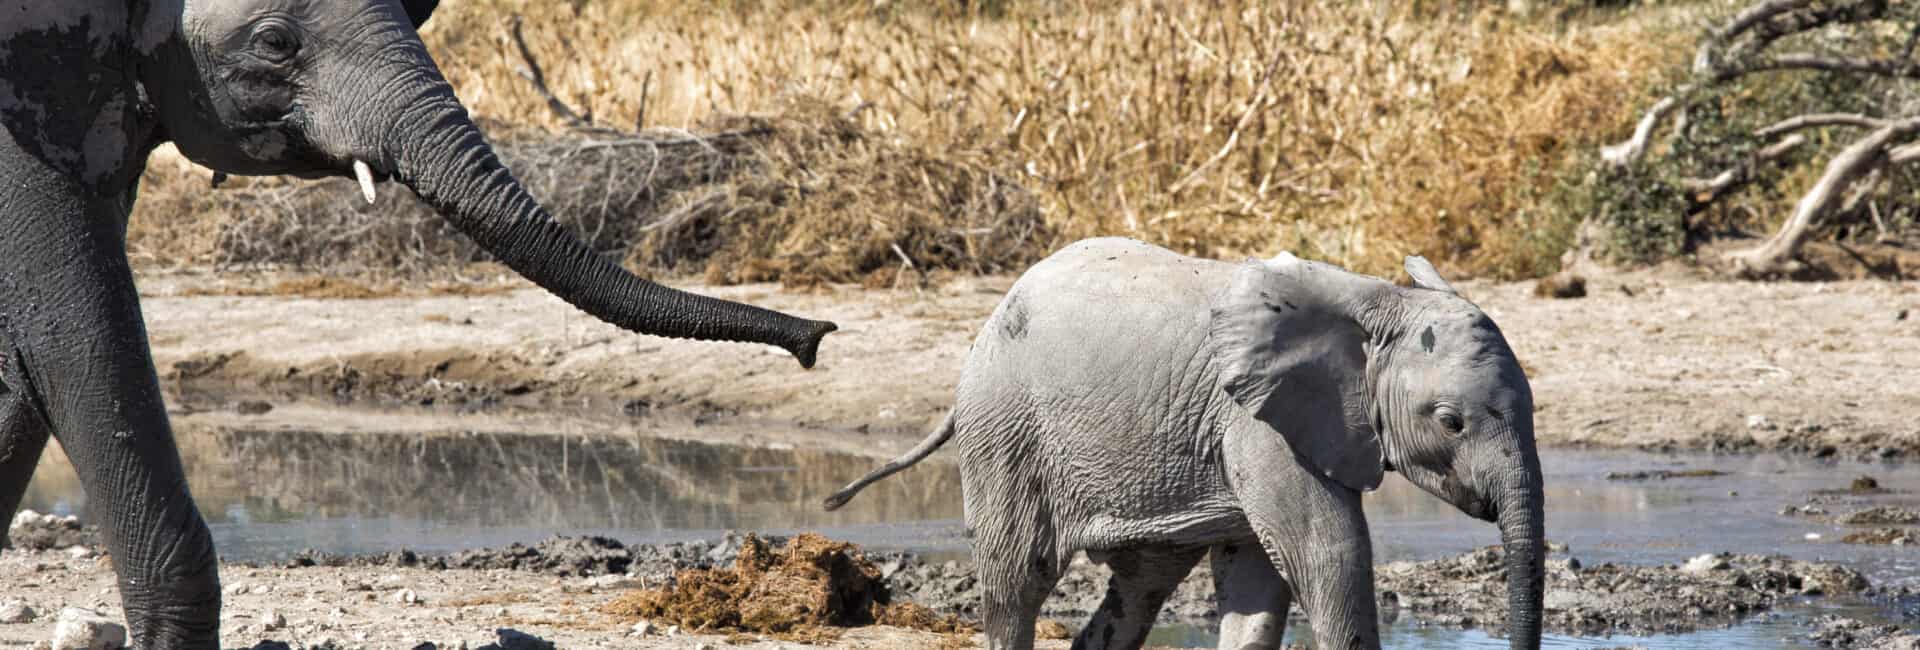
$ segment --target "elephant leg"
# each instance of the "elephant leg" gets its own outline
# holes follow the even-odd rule
[[[962,468],[966,523],[973,539],[972,552],[982,595],[982,623],[990,650],[1031,650],[1034,644],[1035,626],[1045,600],[1061,576],[1071,551],[1063,553],[1054,535],[1051,510],[1037,479],[1023,474],[1014,463],[987,465],[983,464]]]
[[[1136,649],[1143,645],[1156,620],[1161,607],[1206,551],[1205,547],[1186,548],[1128,549],[1105,553],[1104,563],[1113,571],[1103,602],[1077,637],[1072,647],[1076,650]]]
[[[1219,650],[1277,650],[1281,647],[1291,596],[1291,589],[1275,569],[1267,554],[1256,544],[1219,544],[1212,549],[1211,566],[1221,616]]]
[[[86,491],[88,519],[100,527],[118,579],[118,586],[133,646],[144,649],[217,647],[221,594],[212,537],[189,491],[149,348],[139,300],[121,243],[119,224],[105,219],[64,219],[35,222],[41,231],[30,242],[0,238],[0,261],[20,271],[0,275],[18,297],[7,302],[32,306],[5,314],[5,336],[20,354],[33,396]]]
[[[1255,435],[1227,435],[1223,450],[1229,483],[1275,571],[1286,576],[1313,629],[1316,649],[1380,648],[1377,607],[1374,596],[1371,543],[1358,492],[1300,466],[1279,437],[1263,431]]]
[[[1009,548],[1016,552],[1003,554],[983,549],[982,540],[977,536],[973,554],[983,597],[982,612],[983,625],[990,650],[1032,650],[1034,643],[1035,627],[1045,600],[1057,583],[1061,574],[1060,563],[1050,557],[1051,553],[1035,548],[1025,549],[989,543],[984,549]]]
[[[5,358],[0,358],[0,522],[10,522],[24,497],[50,434],[49,430],[31,395],[17,354],[1,346]],[[0,524],[0,549],[12,547],[4,524]]]

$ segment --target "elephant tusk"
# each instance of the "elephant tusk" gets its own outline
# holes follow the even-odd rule
[[[360,160],[354,160],[353,168],[361,189],[364,198],[370,204],[375,203],[376,193],[372,171],[368,164]]]

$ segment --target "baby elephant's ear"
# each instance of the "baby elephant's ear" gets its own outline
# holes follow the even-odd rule
[[[1409,256],[1405,258],[1404,267],[1406,271],[1412,279],[1415,286],[1422,288],[1444,292],[1457,295],[1458,293],[1447,281],[1443,279],[1435,267],[1423,256]]]
[[[1311,470],[1356,490],[1371,490],[1379,486],[1385,468],[1380,443],[1365,409],[1365,336],[1352,319],[1337,313],[1336,303],[1323,297],[1328,288],[1314,286],[1327,271],[1298,262],[1273,264],[1252,261],[1241,265],[1213,308],[1210,335],[1213,355],[1220,362],[1222,387],[1240,408],[1282,435],[1297,458]]]
[[[422,27],[436,7],[439,0],[402,0],[405,10],[416,29]]]

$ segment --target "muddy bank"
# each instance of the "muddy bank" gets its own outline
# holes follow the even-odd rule
[[[1562,552],[1547,562],[1546,630],[1585,635],[1620,633],[1677,633],[1733,624],[1791,597],[1858,594],[1871,587],[1866,578],[1851,569],[1835,564],[1800,561],[1778,556],[1715,554],[1698,556],[1683,565],[1625,566],[1608,563],[1589,567]],[[1505,569],[1500,548],[1490,546],[1456,558],[1424,562],[1397,562],[1380,567],[1377,578],[1383,606],[1392,605],[1405,614],[1439,625],[1503,629],[1506,621]]]
[[[379,403],[494,408],[592,407],[615,415],[673,415],[708,423],[766,418],[829,431],[919,435],[945,411],[968,344],[1013,278],[960,278],[920,291],[829,286],[801,293],[764,285],[686,288],[838,322],[843,329],[825,339],[819,368],[805,372],[784,353],[762,346],[674,341],[624,333],[576,312],[548,294],[528,289],[357,299],[235,294],[285,278],[178,274],[143,277],[144,303],[159,368],[177,396],[250,394],[273,400],[323,398]],[[1920,451],[1920,404],[1912,401],[1908,376],[1920,354],[1920,319],[1901,316],[1920,310],[1920,286],[1877,281],[1783,284],[1707,282],[1674,270],[1588,277],[1587,297],[1563,300],[1534,297],[1531,283],[1463,283],[1464,291],[1498,321],[1533,380],[1539,439],[1550,444],[1659,449],[1782,450],[1819,456],[1906,457]],[[191,408],[238,409],[238,401],[219,396]]]
[[[691,570],[733,567],[744,553],[765,557],[787,551],[789,539],[769,535],[757,548],[738,535],[715,540],[634,546],[608,538],[557,537],[533,544],[425,556],[405,550],[363,557],[305,553],[280,562],[223,567],[230,641],[292,640],[315,648],[323,640],[375,648],[396,640],[387,629],[414,630],[412,640],[483,645],[492,627],[510,627],[555,640],[565,647],[625,646],[638,620],[631,609],[608,604],[643,590],[670,589]],[[1672,633],[1732,625],[1796,599],[1848,596],[1915,601],[1907,590],[1875,590],[1862,575],[1844,566],[1772,556],[1735,554],[1701,555],[1683,564],[1651,566],[1587,565],[1558,547],[1548,561],[1546,630],[1581,635]],[[1505,619],[1504,573],[1498,547],[1431,561],[1387,563],[1376,568],[1382,618],[1411,620],[1420,625],[1501,630]],[[89,538],[81,546],[49,550],[18,548],[0,554],[0,579],[30,586],[18,599],[38,613],[82,606],[111,613],[118,606],[109,565]],[[963,621],[978,621],[979,586],[967,561],[930,561],[911,553],[871,552],[835,545],[860,556],[859,574],[891,603],[917,603],[936,615],[956,615]],[[1099,606],[1109,572],[1081,558],[1074,562],[1048,602],[1044,615],[1075,626]],[[1177,590],[1161,614],[1162,623],[1205,626],[1217,621],[1210,575],[1204,561]],[[941,635],[884,627],[801,639],[857,648],[866,634],[899,635],[939,644]],[[1876,623],[1808,630],[1864,648],[1887,634]],[[11,534],[17,540],[73,528],[62,517],[22,516]],[[664,636],[668,623],[647,622],[662,647],[697,647],[696,636]],[[14,625],[0,624],[0,641],[30,636]],[[395,629],[381,625],[389,618],[406,622]]]

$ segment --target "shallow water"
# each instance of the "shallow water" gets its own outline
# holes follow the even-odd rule
[[[840,512],[821,512],[818,500],[878,463],[866,457],[820,451],[744,448],[638,436],[614,437],[512,433],[328,433],[311,427],[269,430],[185,428],[177,432],[190,482],[224,560],[268,560],[307,548],[336,553],[379,553],[403,547],[430,553],[534,541],[556,534],[601,534],[636,543],[712,538],[729,529],[786,533],[808,528],[877,548],[909,549],[959,557],[963,551],[958,470],[949,462],[931,462],[872,486]],[[1813,490],[1844,488],[1853,477],[1868,473],[1896,494],[1876,497],[1874,503],[1920,506],[1920,467],[1780,457],[1549,450],[1542,457],[1547,476],[1548,534],[1583,562],[1668,563],[1715,551],[1787,554],[1800,559],[1842,561],[1864,572],[1877,584],[1920,584],[1920,553],[1913,548],[1839,544],[1845,528],[1776,514],[1785,503],[1802,503]],[[1497,531],[1396,478],[1366,500],[1378,561],[1439,557],[1498,542]],[[1823,608],[1848,607],[1849,615],[1887,618],[1879,608],[1846,601],[1817,601],[1726,630],[1675,636],[1549,639],[1549,646],[1640,645],[1655,647],[1799,647],[1788,639],[1805,637],[1800,623]],[[63,459],[52,453],[42,464],[24,506],[45,512],[85,515],[86,498]],[[1504,647],[1503,641],[1480,632],[1422,628],[1401,620],[1383,631],[1390,647]],[[1723,470],[1728,476],[1626,482],[1605,479],[1608,472],[1676,468]],[[1211,646],[1210,630],[1173,626],[1158,631],[1157,644]]]

